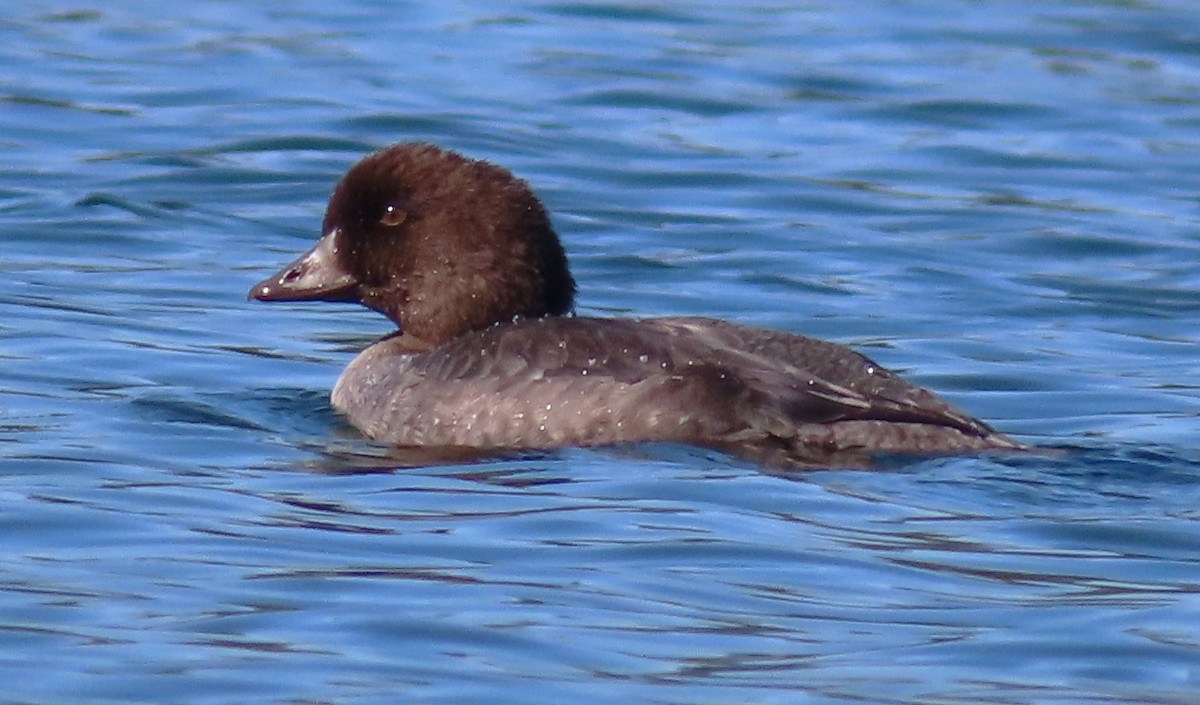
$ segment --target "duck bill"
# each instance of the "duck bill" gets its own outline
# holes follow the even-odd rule
[[[254,285],[248,293],[248,298],[261,301],[358,301],[358,280],[343,268],[337,258],[337,230],[333,230],[321,238],[314,247],[276,273]]]

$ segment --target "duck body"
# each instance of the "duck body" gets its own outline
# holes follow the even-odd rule
[[[735,450],[742,446],[811,462],[864,452],[933,453],[1018,447],[1014,443],[920,387],[909,384],[862,355],[830,342],[706,318],[612,319],[573,317],[545,317],[497,325],[468,333],[428,351],[407,351],[403,335],[385,338],[363,351],[345,370],[334,389],[331,403],[367,436],[402,446],[474,447],[499,449],[605,445],[641,441],[679,441]]]
[[[534,449],[650,441],[676,441],[732,450],[774,463],[843,465],[879,453],[938,453],[1019,449],[1021,445],[845,346],[812,338],[706,318],[613,319],[571,316],[574,288],[563,250],[541,206],[526,185],[503,169],[425,144],[400,144],[371,155],[352,168],[334,192],[317,246],[250,291],[259,300],[322,300],[358,302],[387,314],[400,329],[367,348],[348,365],[331,394],[332,405],[371,439],[411,448]]]

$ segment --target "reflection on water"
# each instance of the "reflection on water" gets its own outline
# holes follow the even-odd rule
[[[6,160],[0,184],[0,531],[0,667],[11,702],[396,702],[615,702],[1193,702],[1200,687],[1197,512],[1196,222],[1194,11],[1171,3],[825,7],[458,4],[416,7],[210,4],[146,9],[132,2],[59,12],[19,0],[1,25],[0,133]],[[267,311],[242,301],[247,286],[315,236],[330,187],[367,150],[399,139],[426,139],[510,166],[546,199],[572,258],[584,313],[606,315],[708,314],[847,342],[1045,453],[889,461],[875,471],[775,472],[712,450],[667,444],[488,457],[406,458],[362,440],[330,410],[326,394],[351,354],[388,330],[372,313],[319,305]]]

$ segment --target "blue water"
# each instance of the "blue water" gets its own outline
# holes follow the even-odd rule
[[[108,2],[93,6],[9,0],[0,19],[0,675],[3,703],[1197,703],[1200,699],[1200,421],[1200,16],[1192,2],[563,3]],[[334,305],[252,305],[244,292],[315,239],[328,191],[347,166],[374,147],[420,138],[510,166],[546,199],[572,258],[587,315],[707,314],[834,339],[855,346],[1024,441],[1055,449],[1045,456],[923,459],[876,471],[826,471],[780,477],[714,452],[670,445],[556,452],[454,466],[397,469],[332,413],[325,395],[352,354],[389,328],[379,315]]]

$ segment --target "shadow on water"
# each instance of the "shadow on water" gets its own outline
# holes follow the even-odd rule
[[[798,465],[790,457],[780,461],[773,450],[716,448],[668,442],[644,442],[585,448],[491,450],[466,447],[397,447],[368,441],[335,414],[317,417],[335,422],[328,430],[336,440],[321,440],[315,430],[303,447],[313,455],[308,460],[285,469],[334,475],[393,473],[407,470],[441,468],[466,478],[476,474],[483,480],[515,472],[539,472],[561,466],[568,456],[585,454],[618,462],[694,464],[735,473],[750,472],[785,480],[810,480],[815,473],[852,471],[881,474],[919,474],[946,464],[976,464],[997,469],[1004,475],[1027,477],[1026,484],[1055,487],[1068,478],[1099,480],[1109,477],[1133,477],[1158,481],[1200,482],[1186,468],[1187,463],[1200,463],[1200,456],[1190,457],[1187,449],[1118,443],[1058,444],[1033,446],[1018,450],[944,455],[849,453],[835,457],[831,463],[807,462]],[[547,483],[570,481],[558,476]]]

